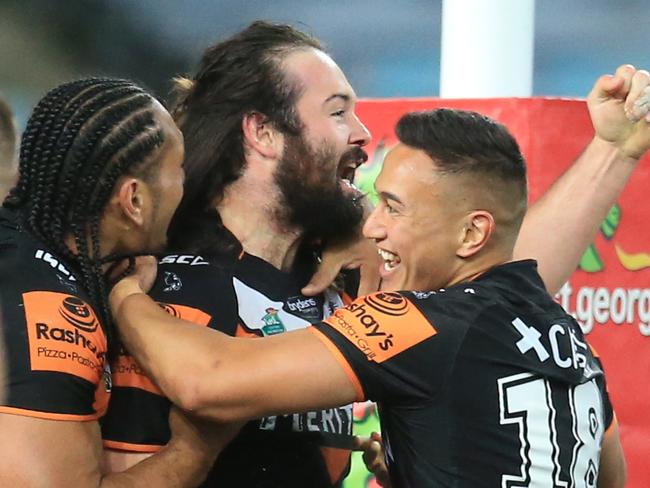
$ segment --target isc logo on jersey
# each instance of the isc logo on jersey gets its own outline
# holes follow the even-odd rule
[[[325,321],[331,325],[365,354],[368,359],[380,363],[387,360],[418,343],[436,334],[436,330],[427,320],[418,309],[411,304],[408,300],[398,293],[379,292],[357,300],[347,307],[337,311]]]
[[[28,333],[31,370],[52,371],[76,375],[93,383],[98,383],[103,374],[107,345],[105,336],[91,307],[80,298],[62,293],[45,291],[23,293],[23,300]]]
[[[51,267],[64,275],[66,279],[73,282],[77,280],[68,269],[55,257],[50,253],[46,251],[38,249],[34,256],[35,258],[43,261],[50,265]]]

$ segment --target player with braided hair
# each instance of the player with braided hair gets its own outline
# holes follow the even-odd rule
[[[18,185],[7,200],[5,207],[20,209],[29,230],[49,245],[60,255],[77,264],[82,274],[83,286],[100,309],[104,324],[110,324],[110,317],[106,312],[104,283],[100,266],[115,256],[101,256],[99,241],[99,222],[103,208],[118,177],[125,173],[143,177],[148,156],[165,141],[162,129],[155,126],[151,97],[129,82],[118,80],[111,81],[84,80],[62,86],[39,104],[25,132],[21,162],[21,177]],[[73,254],[64,239],[65,232],[71,232],[78,252]],[[111,104],[99,116],[97,110],[107,103]],[[105,326],[110,344],[112,338],[111,327]],[[89,227],[90,239],[85,238]],[[78,131],[84,126],[83,135]]]
[[[121,257],[160,251],[165,246],[167,226],[182,196],[183,170],[183,138],[165,109],[148,93],[128,80],[90,78],[64,84],[49,92],[35,108],[22,138],[18,181],[0,210],[0,299],[2,303],[3,335],[7,357],[7,393],[0,406],[0,455],[4,460],[0,473],[1,486],[193,486],[200,482],[217,453],[218,438],[175,411],[170,418],[173,434],[169,446],[148,461],[117,475],[101,476],[101,441],[98,420],[105,411],[112,383],[106,357],[117,345],[107,305],[107,272]]]

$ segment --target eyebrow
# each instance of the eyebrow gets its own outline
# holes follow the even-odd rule
[[[385,200],[392,200],[400,204],[403,204],[403,202],[399,197],[394,194],[389,192],[381,191],[382,192],[378,192],[378,195]]]
[[[322,103],[325,104],[335,99],[340,99],[345,102],[349,102],[352,98],[350,95],[343,93],[336,93],[331,95]]]

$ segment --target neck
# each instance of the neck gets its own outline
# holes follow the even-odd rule
[[[252,181],[244,175],[227,188],[223,198],[216,206],[224,225],[238,239],[246,253],[256,256],[268,262],[278,269],[285,271],[291,268],[302,240],[302,231],[281,222],[281,198],[277,187],[271,182]]]
[[[100,257],[109,255],[117,251],[117,246],[115,240],[104,237],[103,229],[100,229]],[[64,241],[69,250],[75,255],[79,253],[74,237],[70,232],[64,236]],[[92,240],[89,235],[87,238],[87,244],[89,252],[92,253]],[[111,263],[107,263],[102,266],[102,269],[105,273],[111,265]]]
[[[493,267],[504,264],[513,260],[512,253],[502,252],[492,252],[478,257],[459,269],[453,278],[446,286],[449,287],[461,283],[471,281],[483,274]]]

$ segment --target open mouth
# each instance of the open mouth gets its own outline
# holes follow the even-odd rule
[[[347,166],[340,171],[339,178],[349,184],[353,184],[355,176],[356,170],[356,166]]]
[[[356,148],[346,153],[340,160],[338,176],[344,189],[351,190],[355,192],[361,192],[354,184],[355,173],[358,167],[362,164],[367,161],[368,157],[366,153],[360,148]]]
[[[392,271],[402,262],[399,256],[391,252],[382,249],[378,249],[378,253],[383,261],[383,269],[388,272]]]

